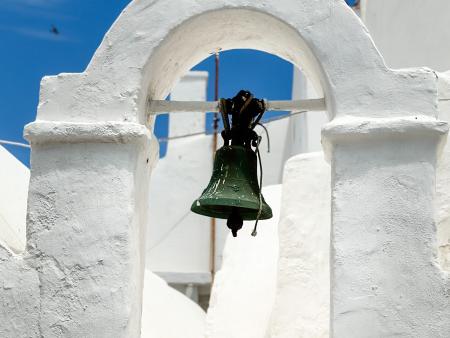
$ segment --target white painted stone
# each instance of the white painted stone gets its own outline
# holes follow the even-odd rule
[[[37,271],[31,268],[20,254],[25,248],[25,227],[29,174],[29,170],[4,148],[0,146],[0,270],[0,338],[22,338],[39,337],[39,317],[40,313],[39,280]]]
[[[439,251],[439,260],[443,269],[444,269],[450,272],[450,141],[448,138],[446,144],[443,150],[442,155],[438,163],[437,172],[436,197],[436,213],[437,231]],[[444,121],[450,122],[450,72],[439,73],[439,118]]]
[[[286,163],[283,181],[283,190],[281,204],[281,214],[279,226],[279,244],[280,248],[278,268],[276,300],[272,313],[269,337],[274,338],[295,338],[299,337],[322,338],[329,338],[330,278],[329,266],[330,252],[329,248],[330,238],[330,167],[324,160],[322,153],[311,153],[294,156]]]
[[[438,71],[445,71],[450,69],[450,61],[448,57],[450,53],[450,45],[445,42],[450,40],[450,26],[448,22],[450,10],[450,2],[446,0],[436,0],[424,2],[423,0],[361,0],[362,18],[377,46],[385,59],[388,66],[394,68],[426,66]]]
[[[141,338],[199,338],[204,337],[205,327],[205,313],[200,307],[185,296],[172,288],[163,280],[147,269],[145,275],[144,284],[142,322],[142,327]]]
[[[156,155],[150,148],[151,139],[148,130],[143,126],[128,123],[71,125],[51,123],[43,124],[39,122],[28,127],[26,135],[33,147],[28,212],[28,262],[38,271],[40,283],[39,337],[132,337],[139,334],[140,327],[144,253],[145,225],[147,221],[148,180],[151,167]]]
[[[448,129],[446,123],[418,115],[416,118],[359,120],[355,118],[335,119],[324,128],[323,136],[332,166],[332,180],[331,287],[331,329],[330,336],[351,338],[402,337],[447,337],[450,330],[448,315],[450,311],[450,280],[438,264],[436,252],[436,232],[434,216],[435,179],[437,155]]]
[[[28,190],[29,172],[27,168],[4,148],[0,145],[0,244],[8,248],[14,252],[19,253],[25,250],[26,238],[26,211]]]
[[[317,87],[322,87],[326,97],[331,116],[348,114],[360,116],[412,115],[417,111],[435,117],[435,102],[429,94],[437,87],[434,74],[428,70],[393,71],[387,68],[360,20],[342,0],[281,0],[250,1],[246,0],[158,0],[132,1],[107,34],[85,72],[81,74],[66,74],[43,78],[38,115],[39,120],[94,121],[105,121],[110,120],[140,122],[146,122],[145,109],[148,99],[164,99],[170,92],[176,81],[192,67],[218,48],[225,50],[236,48],[248,48],[262,50],[279,56],[302,68]],[[72,95],[60,95],[64,92]]]
[[[373,337],[386,335],[436,337],[450,331],[444,317],[448,301],[446,281],[433,264],[431,247],[435,237],[431,212],[437,142],[447,129],[436,121],[437,81],[434,72],[424,69],[394,71],[387,68],[362,23],[342,0],[135,0],[127,7],[105,37],[85,72],[78,74],[64,74],[43,79],[37,121],[26,129],[33,151],[28,213],[28,262],[39,272],[40,284],[39,335],[45,337],[139,337],[144,269],[144,248],[149,174],[156,161],[150,134],[143,125],[147,122],[146,109],[149,99],[164,99],[181,75],[216,49],[251,48],[273,53],[301,67],[317,87],[323,88],[331,121],[326,130],[327,148],[332,167],[333,209],[332,294],[332,334],[334,338]],[[397,259],[385,256],[371,230],[386,223],[386,214],[393,219],[381,237]],[[362,204],[364,212],[354,215]],[[374,253],[366,250],[375,245]],[[408,311],[412,303],[416,310]],[[416,201],[412,210],[410,200]]]
[[[328,123],[329,119],[326,111],[311,111],[303,114],[295,119],[291,119],[289,125],[289,132],[293,136],[286,145],[286,148],[290,147],[292,148],[287,159],[299,153],[304,153],[322,151],[321,138],[321,130],[324,124]],[[308,80],[300,69],[294,69],[292,95],[293,99],[313,99],[324,95],[312,87],[312,82]]]
[[[148,268],[156,272],[209,273],[210,219],[190,212],[191,204],[201,193],[208,183],[212,170],[212,137],[202,135],[176,140],[169,141],[167,155],[159,161],[152,175],[149,204],[150,221],[147,236],[146,259]],[[189,283],[194,282],[187,280],[184,282]]]
[[[208,72],[194,71],[196,72],[190,72],[183,76],[173,89],[170,95],[171,100],[178,101],[206,101],[206,96],[208,76]],[[206,116],[200,113],[192,112],[193,113],[170,114],[169,125],[169,137],[177,137],[192,133],[200,133],[205,132],[205,126]]]
[[[39,317],[40,317],[40,284],[37,271],[31,267],[23,257],[15,255],[0,245],[0,337],[5,338],[40,338]]]
[[[222,267],[216,275],[211,295],[210,306],[207,313],[206,338],[263,338],[268,328],[270,316],[275,298],[276,284],[276,276],[278,256],[278,235],[277,235],[281,196],[281,185],[274,185],[263,188],[263,193],[266,201],[272,208],[274,214],[272,219],[261,221],[258,226],[258,233],[256,237],[250,236],[255,222],[245,222],[244,227],[235,239],[229,234],[225,246]]]
[[[210,282],[210,219],[195,214],[190,211],[191,203],[196,199],[207,184],[212,171],[212,136],[199,135],[180,139],[170,140],[167,146],[167,155],[159,161],[153,172],[150,187],[149,210],[150,218],[147,231],[146,258],[146,267],[171,280],[183,281],[183,284],[196,283],[207,275],[206,283]],[[171,100],[193,100],[204,101],[206,97],[207,72],[190,72],[181,79],[172,91]],[[188,134],[205,132],[205,115],[200,113],[169,114],[169,137],[177,137]]]

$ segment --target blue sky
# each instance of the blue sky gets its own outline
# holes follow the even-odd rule
[[[0,139],[23,142],[22,134],[24,125],[35,119],[41,78],[46,75],[53,75],[63,72],[82,72],[100,43],[104,35],[125,6],[130,2],[128,0],[1,0],[0,12]],[[220,97],[231,97],[240,89],[247,89],[253,92],[256,96],[271,99],[290,99],[292,87],[292,65],[274,56],[259,52],[244,50],[235,50],[221,53]],[[206,70],[210,72],[210,84],[208,90],[208,99],[213,100],[214,62],[211,57],[195,67],[196,70]],[[29,166],[29,149],[11,146],[5,147],[23,162]],[[160,117],[155,132],[159,136],[165,136],[167,129],[167,118]],[[54,36],[49,30],[54,24],[61,33]]]

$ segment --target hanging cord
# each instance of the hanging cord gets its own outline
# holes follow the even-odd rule
[[[260,120],[261,120],[264,114],[267,110],[267,104],[266,100],[260,100],[260,104],[262,109],[261,111],[258,115],[254,122],[252,123],[251,128],[254,129],[256,125],[260,124]]]
[[[264,130],[266,134],[267,140],[267,153],[270,153],[270,139],[268,130],[263,124],[259,123],[256,124],[260,126],[264,129]]]
[[[259,187],[259,208],[255,223],[254,228],[251,234],[254,238],[257,234],[257,226],[261,215],[262,209],[262,186],[263,174],[263,170],[260,152],[259,151],[259,146],[261,142],[262,137],[258,135],[258,139],[255,150],[258,158],[260,172]]]

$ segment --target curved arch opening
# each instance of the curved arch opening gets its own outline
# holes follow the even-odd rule
[[[204,135],[198,135],[198,129],[192,132],[189,122],[180,133],[187,136],[163,141],[170,143],[166,157],[158,163],[152,175],[152,186],[154,199],[150,204],[153,221],[149,223],[149,229],[147,239],[147,267],[163,276],[171,285],[184,293],[189,294],[206,309],[209,302],[211,283],[198,280],[209,273],[208,266],[211,262],[209,230],[209,219],[190,213],[190,205],[206,185],[210,177],[212,169],[212,137],[208,122],[213,122],[201,113],[188,113],[189,117],[184,114],[171,114],[166,120],[166,137],[172,135],[171,124],[174,119],[186,120],[192,118],[198,121],[194,126],[203,125]],[[293,73],[295,66],[291,63],[274,55],[254,50],[228,51],[221,53],[221,78],[226,77],[224,82],[230,82],[231,77],[237,80],[230,85],[220,86],[219,97],[233,97],[239,89],[248,89],[258,97],[287,100],[291,99],[307,98],[306,82],[312,82],[302,73],[303,83],[293,83]],[[281,188],[283,168],[287,159],[301,152],[308,151],[304,136],[300,139],[299,134],[305,134],[301,130],[306,128],[306,121],[302,115],[296,115],[289,119],[277,120],[280,116],[268,115],[267,119],[271,122],[266,124],[271,138],[271,153],[267,153],[267,139],[262,129],[257,131],[265,136],[261,145],[264,167],[263,187],[271,186],[269,198],[274,198],[273,192]],[[252,57],[256,57],[260,63],[248,65],[252,76],[264,71],[271,63],[276,64],[277,70],[258,77],[257,81],[277,82],[279,86],[282,81],[290,81],[283,91],[277,90],[275,96],[270,96],[270,90],[261,86],[252,86],[256,81],[250,81],[240,74],[226,74],[233,64],[227,65],[229,57],[236,58],[235,63],[249,63]],[[218,220],[214,258],[215,271],[220,270],[226,240],[229,231],[223,221]],[[209,100],[213,100],[214,72],[214,61],[210,58],[202,61],[210,62],[212,68],[194,66],[194,70],[209,71]],[[320,148],[320,125],[313,137]],[[193,98],[174,96],[173,100],[184,100]],[[294,123],[300,132],[296,134],[292,130]],[[237,55],[243,52],[249,53],[243,58]],[[252,224],[246,224],[244,231],[248,231]],[[169,265],[173,270],[162,270]],[[219,135],[219,146],[223,143]],[[279,71],[286,73],[280,77]],[[171,196],[167,191],[175,191]],[[266,229],[262,235],[270,233]],[[246,232],[240,236],[250,236]],[[173,94],[174,87],[168,90]],[[291,141],[296,138],[297,145]],[[295,73],[299,74],[299,69],[295,69]],[[246,68],[245,64],[238,69]],[[277,216],[271,221],[276,222]]]
[[[221,52],[219,56],[219,97],[231,98],[241,89],[249,90],[258,98],[263,98],[269,100],[286,100],[307,98],[311,91],[311,84],[302,71],[291,63],[272,54],[255,50],[245,49],[235,49]],[[213,101],[215,94],[215,56],[211,55],[203,60],[182,77],[172,89],[168,98],[172,100]],[[161,114],[155,119],[154,132],[160,143],[160,159],[165,156],[169,140],[169,127],[173,119],[179,120],[180,114]],[[188,123],[183,127],[187,129],[193,124],[197,126],[204,125],[204,132],[210,135],[213,131],[213,113],[206,114],[206,125],[204,120],[205,116],[200,113],[186,113],[182,116],[188,116],[196,122]],[[288,111],[266,111],[262,121],[277,119],[287,115]],[[192,133],[197,134],[202,131],[198,126],[194,132],[188,130],[184,131],[179,130],[182,126],[176,126],[176,138],[189,137]],[[207,87],[200,96],[200,82],[204,82],[203,86]],[[219,120],[219,127],[223,124]],[[320,134],[314,135],[320,138]],[[312,98],[318,96],[314,94]],[[192,84],[188,85],[189,80]]]
[[[297,31],[284,22],[270,15],[257,11],[244,8],[213,11],[191,18],[173,30],[155,52],[151,55],[144,74],[143,92],[147,94],[147,99],[164,99],[179,78],[194,66],[211,54],[219,50],[224,51],[234,49],[253,49],[275,55],[302,69],[313,84],[316,91],[326,97],[329,106],[331,99],[331,92],[325,75],[319,63],[313,53]],[[141,121],[145,121],[145,116],[141,116]]]

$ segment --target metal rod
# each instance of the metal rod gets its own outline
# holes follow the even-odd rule
[[[28,144],[17,142],[10,141],[6,140],[0,140],[0,144],[16,146],[26,148],[30,148],[30,145]]]
[[[218,101],[177,101],[153,100],[148,103],[148,115],[155,115],[163,113],[172,113],[195,112],[207,113],[208,112],[219,112],[219,105]],[[319,99],[300,100],[286,101],[266,101],[267,110],[272,111],[322,111],[326,110],[325,98]]]
[[[211,285],[211,289],[214,282],[216,267],[215,261],[216,253],[216,219],[211,217],[210,222],[210,266],[211,278],[212,282]],[[214,111],[213,124],[213,132],[212,155],[212,163],[214,163],[214,159],[217,148],[218,142],[219,115],[217,111]],[[219,105],[218,101],[219,99],[219,53],[218,50],[215,54],[215,78],[214,99],[218,107]]]

